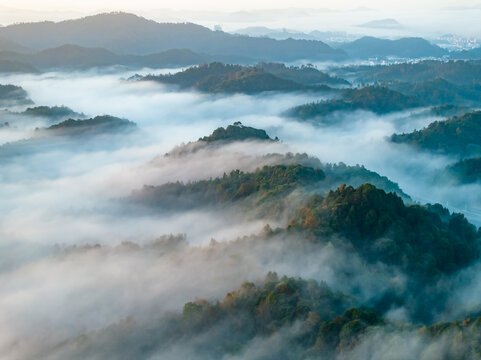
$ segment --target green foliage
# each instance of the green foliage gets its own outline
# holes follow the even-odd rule
[[[392,83],[387,86],[406,95],[415,97],[428,104],[441,105],[452,103],[466,103],[470,104],[479,101],[481,93],[471,86],[463,85],[458,85],[451,83],[444,79],[440,78],[433,79],[422,82],[413,83]],[[456,113],[450,116],[459,115],[460,114]]]
[[[431,342],[442,341],[446,349],[446,358],[457,360],[474,359],[479,359],[481,356],[481,317],[474,319],[469,317],[462,321],[442,322],[436,323],[430,326],[423,326],[418,332],[418,334],[424,336],[427,341]]]
[[[481,156],[476,157],[462,160],[454,164],[447,167],[448,172],[462,183],[472,183],[477,182],[481,180]]]
[[[227,128],[220,127],[215,130],[210,136],[206,136],[198,140],[201,141],[208,142],[223,141],[232,141],[255,140],[272,140],[268,135],[265,130],[258,129],[250,127],[244,126],[239,122],[232,125],[227,126]]]
[[[468,107],[456,105],[451,105],[447,104],[449,105],[445,105],[434,107],[429,110],[432,115],[449,118],[452,117],[456,116],[460,116],[473,110]]]
[[[203,92],[216,93],[255,93],[267,91],[277,91],[320,90],[329,90],[326,86],[315,87],[301,84],[291,80],[279,77],[269,72],[265,72],[261,67],[245,67],[238,65],[228,65],[215,62],[189,68],[179,73],[164,75],[148,75],[139,79],[143,81],[154,81],[169,84],[176,85],[182,88],[192,88]]]
[[[359,81],[367,82],[386,81],[396,81],[416,83],[441,78],[458,85],[469,85],[475,87],[481,83],[481,61],[445,61],[425,60],[425,61],[387,65],[352,67],[344,68],[342,72],[351,73],[355,73]]]
[[[187,207],[237,201],[253,196],[261,200],[267,198],[276,198],[281,195],[285,196],[297,188],[315,184],[324,180],[326,175],[320,170],[300,165],[276,165],[274,166],[266,166],[251,173],[246,173],[236,170],[219,178],[186,184],[180,183],[170,183],[159,186],[146,186],[140,191],[133,194],[134,199],[143,203],[161,207],[182,206]]]
[[[239,289],[229,292],[221,303],[209,303],[203,300],[185,304],[182,319],[187,331],[192,329],[208,331],[223,321],[230,320],[229,333],[231,341],[237,340],[240,350],[251,339],[257,336],[268,336],[279,331],[282,327],[299,323],[302,329],[291,341],[293,346],[300,346],[303,350],[297,355],[303,359],[307,354],[332,353],[343,348],[351,346],[359,340],[368,327],[382,324],[383,320],[372,310],[352,308],[353,299],[338,292],[334,292],[324,283],[319,283],[313,280],[304,280],[285,276],[279,279],[275,273],[269,273],[261,287],[246,281]],[[219,345],[228,351],[231,342],[224,341]]]
[[[33,103],[29,98],[27,92],[22,88],[18,86],[12,85],[0,85],[0,106],[23,105],[31,104]]]
[[[348,349],[355,345],[369,327],[382,324],[382,319],[373,311],[368,309],[364,310],[353,308],[349,308],[342,316],[338,316],[331,321],[323,323],[320,327],[318,336],[315,345],[318,351],[325,353],[332,353],[334,349]]]
[[[297,67],[292,66],[290,67],[280,63],[259,63],[256,67],[261,69],[265,72],[270,73],[284,79],[290,80],[307,85],[317,85],[321,84],[334,85],[350,85],[347,81],[338,77],[333,77],[316,69],[316,68],[312,66],[304,65]]]
[[[348,184],[354,187],[357,187],[363,184],[368,183],[374,185],[374,186],[387,192],[391,192],[395,193],[405,201],[412,201],[412,199],[400,188],[398,184],[393,182],[386,177],[382,176],[375,172],[371,171],[360,165],[349,166],[341,162],[337,164],[324,164],[319,167],[325,172],[327,181],[331,183],[334,186],[338,187],[343,184]]]
[[[55,106],[51,107],[47,106],[38,106],[36,107],[30,107],[25,110],[22,114],[30,116],[46,117],[51,118],[55,118],[70,117],[74,116],[79,117],[85,116],[82,114],[78,114],[68,107],[64,106]]]
[[[477,111],[443,121],[437,121],[432,123],[427,127],[421,130],[417,130],[411,133],[405,134],[395,134],[391,136],[391,141],[395,143],[406,143],[424,149],[444,153],[457,154],[462,155],[477,154],[481,154],[481,138],[479,134],[481,130],[481,111]]]
[[[406,206],[397,195],[380,190],[369,184],[365,184],[355,189],[349,186],[341,186],[337,191],[330,191],[325,197],[314,195],[300,210],[298,217],[290,223],[289,229],[308,229],[319,239],[335,235],[340,238],[336,241],[350,244],[362,257],[371,262],[382,262],[386,264],[399,266],[410,273],[414,273],[423,277],[431,278],[442,273],[448,274],[467,266],[479,258],[479,235],[477,229],[460,214],[446,215],[441,206],[426,207],[418,206]]]
[[[391,57],[402,58],[415,58],[440,57],[447,54],[447,51],[437,46],[422,38],[416,37],[409,37],[397,39],[396,40],[384,39],[369,36],[365,36],[352,42],[348,42],[341,45],[340,47],[347,52],[350,57],[358,59],[387,58]]]
[[[46,131],[54,132],[60,134],[70,135],[71,134],[90,133],[94,132],[95,133],[113,132],[128,131],[136,128],[136,124],[128,120],[106,115],[84,120],[79,120],[69,119],[47,128]]]
[[[342,92],[343,97],[340,99],[336,99],[311,103],[295,107],[287,111],[286,115],[304,120],[313,119],[320,119],[336,111],[347,111],[364,110],[373,112],[379,114],[384,114],[395,111],[421,106],[423,103],[417,99],[389,89],[385,87],[375,86],[370,86],[360,89],[347,89]]]

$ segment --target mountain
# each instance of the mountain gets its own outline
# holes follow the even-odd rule
[[[128,120],[106,115],[93,118],[82,120],[69,119],[46,128],[37,128],[32,137],[27,139],[6,143],[0,146],[0,158],[2,162],[13,162],[18,161],[18,157],[35,155],[36,156],[61,149],[62,151],[74,153],[81,151],[87,152],[94,151],[102,151],[125,147],[125,135],[136,135],[137,128],[136,124]],[[129,138],[132,144],[136,139],[134,138]]]
[[[291,61],[301,59],[334,60],[341,60],[347,58],[343,50],[334,49],[319,41],[295,40],[290,39],[281,41],[264,38],[255,38],[244,36],[237,36],[218,31],[213,31],[202,26],[189,23],[159,23],[130,14],[122,13],[110,13],[86,17],[81,19],[63,21],[58,23],[47,22],[16,24],[0,28],[0,35],[8,39],[33,49],[40,50],[57,47],[68,44],[94,48],[104,48],[115,53],[124,54],[144,55],[174,49],[188,49],[195,52],[217,55],[245,57],[252,57],[257,60],[274,61]]]
[[[402,29],[404,26],[394,19],[381,19],[379,20],[374,20],[358,25],[358,27],[370,28],[379,29]]]
[[[278,40],[294,39],[301,40],[320,40],[313,36],[305,33],[299,32],[293,30],[281,29],[271,29],[266,27],[260,26],[254,26],[233,31],[232,34],[244,35],[254,37],[266,37]]]
[[[271,153],[258,157],[255,160],[258,167],[275,165],[294,166],[300,165],[314,169],[319,169],[327,176],[321,187],[324,190],[336,188],[343,184],[348,184],[356,187],[365,183],[369,183],[387,192],[394,192],[403,199],[407,203],[411,203],[412,199],[400,189],[399,185],[393,182],[386,177],[367,169],[363,166],[358,165],[354,166],[350,166],[343,163],[334,164],[321,162],[318,158],[309,156],[306,154],[296,154],[288,153],[284,154],[274,153]],[[222,146],[228,146],[235,142],[250,141],[265,142],[266,144],[275,142],[280,140],[276,137],[272,139],[265,130],[245,126],[238,122],[225,128],[221,127],[215,130],[211,135],[202,137],[198,141],[180,145],[165,154],[165,157],[170,159],[177,158],[181,161],[201,150],[216,150],[222,152]],[[157,157],[149,163],[154,166],[158,161],[162,162],[162,157]]]
[[[459,116],[446,120],[433,122],[428,127],[409,133],[397,134],[391,135],[391,141],[395,143],[403,143],[411,145],[421,149],[448,154],[453,154],[462,156],[476,154],[481,154],[481,138],[479,135],[481,132],[481,111],[477,111]]]
[[[17,43],[0,36],[0,51],[5,51],[21,53],[30,53],[33,51],[32,50]]]
[[[33,104],[32,100],[28,97],[28,93],[22,88],[18,86],[10,85],[0,85],[0,106],[5,107],[15,106],[20,105],[26,105]]]
[[[244,172],[236,170],[217,178],[187,183],[176,182],[154,186],[146,185],[142,189],[134,191],[130,198],[131,202],[160,210],[177,210],[197,208],[203,208],[210,206],[225,208],[236,205],[249,210],[249,214],[255,217],[261,215],[269,218],[277,216],[283,211],[291,212],[293,207],[302,205],[313,191],[319,191],[323,192],[346,183],[358,186],[363,181],[372,181],[387,191],[393,191],[409,202],[410,198],[399,189],[398,185],[381,176],[362,167],[353,167],[342,164],[337,165],[321,164],[316,160],[315,165],[319,163],[321,167],[314,167],[308,162],[304,165],[300,156],[294,157],[291,162],[280,155],[270,154],[269,157],[276,156],[280,164],[260,167],[252,172]],[[288,196],[295,192],[295,196]]]
[[[226,293],[223,298],[213,299],[209,295],[208,299],[191,296],[192,300],[184,304],[181,311],[164,315],[154,312],[147,324],[130,317],[100,329],[95,329],[67,339],[59,344],[55,350],[69,359],[75,360],[95,358],[102,354],[121,359],[127,352],[130,358],[177,358],[180,351],[191,359],[204,360],[237,358],[262,359],[304,360],[313,359],[363,359],[364,353],[375,354],[384,359],[391,359],[394,352],[397,359],[424,359],[426,354],[450,354],[444,358],[453,360],[476,359],[481,347],[481,317],[467,317],[463,320],[438,322],[427,325],[413,324],[386,316],[372,308],[359,302],[354,296],[335,290],[336,285],[294,277],[280,276],[275,272],[268,272],[263,280],[245,282],[237,288]]]
[[[473,60],[480,60],[481,58],[481,47],[477,47],[479,48],[471,49],[472,50],[455,51],[450,53],[450,58],[452,59]]]
[[[456,116],[460,116],[473,111],[473,109],[469,107],[465,106],[447,104],[433,107],[429,109],[420,112],[412,116],[418,117],[435,116],[435,117],[450,118]]]
[[[481,157],[479,156],[472,158],[464,159],[456,163],[451,165],[446,168],[447,173],[448,173],[455,178],[461,183],[465,184],[469,183],[473,183],[481,181]]]
[[[37,130],[40,132],[44,132],[48,134],[67,136],[92,135],[112,134],[119,133],[128,132],[136,129],[136,124],[128,120],[106,115],[101,116],[97,116],[93,118],[82,120],[69,119],[49,127],[44,130]]]
[[[74,111],[68,107],[64,106],[55,106],[51,107],[47,106],[39,106],[35,107],[30,107],[18,114],[21,115],[31,116],[38,117],[42,117],[54,119],[69,117],[72,118],[78,118],[85,117],[85,115]]]
[[[227,65],[220,63],[211,63],[189,68],[183,71],[174,74],[160,75],[149,75],[141,77],[136,76],[131,79],[138,81],[153,81],[165,84],[174,85],[184,89],[192,89],[204,92],[213,93],[258,93],[266,91],[284,91],[319,90],[325,91],[331,89],[324,85],[318,85],[314,86],[306,85],[290,80],[279,77],[269,72],[264,71],[262,67],[245,67],[238,65]]]
[[[78,113],[65,106],[55,106],[51,107],[47,106],[38,106],[34,107],[29,107],[22,111],[18,112],[6,110],[2,111],[2,122],[5,121],[11,126],[15,128],[22,128],[43,127],[57,123],[71,118],[82,119],[86,117],[84,113]]]
[[[332,76],[324,72],[322,72],[312,66],[304,65],[299,67],[291,66],[289,67],[283,64],[277,63],[259,63],[256,67],[261,69],[266,72],[273,74],[284,79],[290,80],[307,85],[317,85],[321,84],[332,85],[349,85],[349,82],[341,78]]]
[[[2,63],[20,64],[23,64],[25,69],[19,68],[25,72],[34,72],[38,69],[44,70],[61,69],[59,70],[80,69],[86,69],[94,67],[124,66],[134,68],[146,67],[155,68],[178,67],[194,65],[212,61],[214,57],[198,54],[186,49],[176,49],[168,50],[160,53],[145,55],[119,55],[103,48],[88,48],[75,45],[65,45],[58,47],[45,50],[31,54],[22,54],[14,52],[0,52],[0,72],[2,69]],[[229,57],[224,57],[220,56],[219,59],[229,59]]]
[[[475,226],[471,225],[461,214],[450,215],[449,211],[438,205],[424,207],[416,205],[406,206],[396,194],[383,192],[368,183],[356,188],[343,185],[335,191],[330,191],[326,196],[314,195],[300,210],[297,218],[292,220],[289,226],[291,230],[310,230],[314,236],[322,241],[334,235],[342,236],[331,241],[342,243],[347,240],[361,256],[370,262],[381,262],[402,267],[406,272],[429,278],[443,273],[449,274],[469,265],[479,258],[479,233]]]
[[[303,120],[312,120],[316,122],[326,122],[325,117],[333,112],[342,111],[352,111],[361,110],[370,111],[379,114],[385,114],[391,112],[422,106],[423,102],[411,96],[407,96],[384,87],[376,86],[370,86],[359,89],[355,88],[351,89],[346,89],[341,92],[342,97],[338,99],[327,100],[298,106],[288,110],[284,115]]]
[[[140,190],[133,192],[131,200],[137,203],[163,209],[204,207],[210,205],[225,205],[240,201],[265,205],[268,200],[277,208],[285,197],[296,189],[313,186],[325,179],[325,175],[322,170],[300,165],[277,165],[262,167],[251,173],[245,173],[237,170],[216,179],[204,180],[186,184],[180,183],[169,183],[158,186],[145,186]]]
[[[457,85],[468,85],[473,87],[481,85],[481,61],[448,61],[424,60],[423,61],[386,65],[364,66],[347,67],[338,72],[340,76],[351,74],[358,82],[372,82],[395,81],[416,83],[424,81],[434,80],[440,78]]]
[[[17,61],[4,60],[0,60],[0,73],[35,73],[39,71],[35,68],[35,67],[30,64]],[[0,58],[2,57],[2,53],[0,53]]]
[[[441,78],[435,78],[437,79],[414,83],[401,83],[395,82],[388,85],[391,89],[398,91],[406,95],[415,97],[428,104],[435,105],[458,104],[472,104],[479,103],[481,99],[481,88],[477,89],[475,87],[464,85],[457,85]]]
[[[378,57],[383,58],[391,57],[402,58],[414,58],[437,57],[441,57],[447,54],[447,51],[437,46],[432,44],[426,40],[421,38],[405,38],[394,40],[383,39],[366,36],[352,42],[341,45],[340,48],[347,52],[350,57],[360,59],[366,59]]]
[[[248,140],[269,141],[275,141],[269,137],[265,130],[259,129],[254,128],[245,126],[240,123],[235,123],[232,125],[230,125],[225,128],[221,127],[216,129],[211,135],[200,138],[199,141],[208,142],[208,143],[217,142],[221,142],[244,141]]]

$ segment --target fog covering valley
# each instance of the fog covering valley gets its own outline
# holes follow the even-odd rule
[[[253,37],[238,39],[222,32],[214,35],[192,26],[214,53],[193,54],[186,35],[180,44],[187,47],[167,61],[145,63],[137,59],[159,44],[148,38],[135,55],[133,42],[126,44],[115,33],[103,35],[126,53],[102,63],[89,57],[98,40],[89,33],[64,34],[56,39],[50,33],[57,23],[0,27],[0,36],[8,37],[29,55],[0,50],[0,286],[0,358],[7,359],[477,359],[481,357],[480,247],[481,205],[481,111],[481,64],[471,52],[466,60],[456,60],[458,52],[438,58],[415,57],[405,62],[354,58],[325,44],[267,41],[277,52],[249,57],[259,45]],[[44,46],[82,46],[69,57],[35,55],[34,41],[21,38],[35,26],[45,32]],[[211,38],[234,48],[237,41],[245,43],[244,53],[217,53]],[[110,14],[156,30],[159,25],[128,15]],[[295,49],[307,56],[317,48],[314,59],[296,58]],[[167,31],[180,31],[171,23]]]

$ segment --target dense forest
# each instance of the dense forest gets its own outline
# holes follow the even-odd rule
[[[339,76],[344,77],[344,74],[352,74],[359,82],[393,81],[393,80],[413,83],[427,81],[431,81],[440,78],[457,85],[463,85],[476,86],[481,83],[481,61],[451,61],[423,60],[425,61],[400,63],[396,64],[368,66],[347,67],[339,69]]]
[[[224,128],[222,127],[215,129],[211,135],[200,138],[199,141],[208,142],[208,143],[222,141],[233,141],[256,140],[262,141],[269,140],[273,141],[266,132],[265,130],[253,128],[253,127],[244,126],[239,122],[232,124]]]
[[[387,264],[400,266],[407,271],[416,273],[420,277],[431,277],[453,272],[467,266],[479,258],[479,235],[477,229],[473,226],[460,214],[449,215],[448,211],[439,205],[425,207],[417,206],[406,206],[398,196],[392,193],[387,194],[371,185],[366,184],[357,188],[342,186],[335,191],[330,191],[325,197],[317,195],[312,197],[300,210],[299,217],[289,224],[290,230],[307,229],[321,239],[338,233],[347,239],[354,249],[369,261],[380,261]]]
[[[216,302],[200,299],[185,303],[181,314],[155,319],[146,329],[130,318],[111,326],[62,343],[55,351],[60,354],[66,352],[74,359],[101,353],[148,357],[154,354],[171,355],[171,347],[185,348],[184,356],[194,356],[199,359],[221,359],[227,357],[243,356],[266,359],[308,359],[317,358],[330,359],[358,357],[365,351],[387,357],[405,352],[416,358],[439,355],[441,351],[450,359],[457,360],[477,358],[481,350],[481,318],[467,318],[459,321],[441,322],[427,326],[389,321],[372,309],[355,305],[355,299],[332,289],[324,283],[285,276],[280,277],[275,273],[269,272],[263,281],[257,283],[245,282],[238,289],[228,292],[222,301]],[[358,349],[364,342],[368,349]]]
[[[481,157],[477,156],[477,157],[460,160],[460,161],[447,167],[448,173],[453,176],[462,183],[473,183],[481,181]]]
[[[332,76],[324,72],[320,71],[311,65],[293,66],[289,66],[279,63],[260,63],[255,67],[284,79],[293,81],[307,85],[317,85],[321,84],[330,85],[351,85],[347,81],[338,77]]]
[[[158,186],[146,186],[142,189],[133,193],[131,199],[136,202],[161,209],[203,207],[208,205],[227,204],[247,199],[254,200],[256,204],[268,203],[274,213],[286,206],[283,200],[296,189],[313,187],[326,179],[322,170],[300,165],[276,165],[262,167],[251,173],[246,173],[236,170],[216,179],[204,180],[185,184],[179,182],[166,184]]]
[[[343,90],[340,99],[327,100],[298,106],[288,110],[285,115],[304,120],[312,119],[315,121],[319,121],[323,122],[323,118],[332,113],[338,111],[350,111],[361,110],[370,111],[379,114],[383,114],[423,106],[423,102],[414,97],[404,95],[396,91],[391,90],[385,87],[375,86],[370,86],[359,89],[356,88]]]
[[[60,135],[67,135],[96,134],[123,132],[131,131],[136,128],[136,124],[128,120],[106,115],[101,116],[97,116],[93,118],[82,120],[69,119],[51,126],[45,130],[49,133],[54,133]]]
[[[457,105],[453,105],[447,104],[449,105],[444,105],[433,107],[428,110],[428,114],[440,117],[449,118],[466,114],[467,113],[472,112],[472,109],[468,107],[464,106]]]
[[[481,87],[469,85],[457,85],[442,78],[435,78],[437,79],[414,83],[393,82],[385,85],[406,95],[415,97],[427,104],[434,105],[456,104],[460,105],[465,104],[478,104],[481,96]]]
[[[20,157],[36,154],[38,155],[49,152],[57,148],[61,148],[65,151],[94,151],[100,148],[106,148],[105,141],[109,141],[108,147],[115,148],[120,145],[114,139],[119,136],[130,136],[136,134],[138,129],[136,124],[128,120],[107,115],[103,115],[92,118],[83,120],[68,119],[47,127],[36,128],[32,136],[28,138],[5,143],[0,146],[0,159],[5,162],[12,161],[16,161]],[[43,112],[41,113],[50,113],[50,111]]]
[[[5,107],[21,105],[26,105],[33,104],[32,100],[29,97],[27,92],[22,88],[18,86],[12,85],[0,85],[0,106]]]
[[[400,187],[385,176],[383,176],[360,165],[347,165],[343,163],[323,163],[317,158],[304,153],[298,153],[294,154],[289,152],[285,154],[275,153],[271,153],[256,157],[255,161],[259,164],[272,164],[289,166],[298,165],[322,170],[326,176],[323,185],[326,189],[331,188],[336,188],[343,184],[348,184],[356,187],[365,183],[369,183],[388,192],[394,192],[407,202],[413,201]],[[215,129],[211,135],[202,137],[197,141],[177,146],[169,152],[165,154],[165,158],[177,158],[187,160],[185,159],[201,150],[217,150],[222,151],[222,146],[227,146],[236,142],[249,141],[266,141],[271,144],[275,141],[279,141],[277,137],[273,140],[265,130],[245,126],[238,122],[224,128],[222,127]],[[157,157],[151,161],[152,165],[162,160],[162,157]]]
[[[477,111],[454,117],[450,119],[431,123],[428,127],[405,134],[395,134],[391,136],[391,141],[395,143],[405,143],[422,149],[449,154],[453,154],[462,156],[481,153],[481,139],[478,135],[481,130],[481,112]]]
[[[55,106],[51,107],[47,106],[38,106],[34,107],[29,107],[19,114],[29,116],[50,118],[55,119],[68,117],[73,118],[81,118],[86,115],[78,113],[74,111],[68,107],[64,106]]]
[[[257,93],[267,91],[289,91],[312,90],[326,91],[330,89],[327,85],[311,85],[298,82],[302,77],[305,70],[292,68],[289,70],[285,69],[276,69],[271,65],[271,72],[267,71],[261,66],[246,67],[238,65],[227,65],[220,63],[211,63],[189,68],[179,73],[164,75],[149,75],[142,77],[133,77],[139,81],[153,81],[176,86],[187,89],[193,89],[204,92],[213,93]],[[320,76],[321,78],[326,79],[334,80],[326,76]],[[297,77],[297,73],[302,74]]]

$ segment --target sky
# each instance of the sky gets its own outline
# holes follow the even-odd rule
[[[129,0],[85,0],[81,1],[73,0],[1,0],[0,5],[16,8],[39,10],[62,10],[85,11],[93,10],[101,8],[109,8],[116,9],[127,8],[135,10],[142,10],[160,8],[197,10],[211,10],[230,11],[273,8],[288,8],[295,7],[345,9],[364,7],[368,7],[377,9],[416,8],[425,8],[438,9],[441,7],[447,7],[474,6],[476,2],[465,0],[425,0],[421,1],[411,0],[406,0],[401,2],[395,1],[365,0],[366,1],[347,0],[333,1],[299,0],[295,1],[289,0],[245,0],[241,2],[236,2],[213,0],[194,1],[192,0],[166,0],[162,1],[142,0],[133,2]]]
[[[359,32],[357,25],[374,20],[389,18],[395,19],[404,26],[403,31],[378,33],[367,33],[361,35],[366,35],[390,37],[415,36],[435,37],[450,33],[471,38],[481,38],[481,28],[478,20],[481,15],[481,1],[457,0],[417,0],[391,1],[369,0],[358,1],[352,0],[325,1],[301,0],[245,0],[241,2],[210,0],[197,1],[189,0],[138,0],[134,2],[129,0],[0,0],[0,25],[7,25],[20,22],[55,21],[77,18],[104,12],[119,11],[130,12],[160,22],[194,22],[211,28],[220,24],[225,31],[231,31],[250,26],[267,26],[273,28],[284,28],[308,32],[313,30]]]

